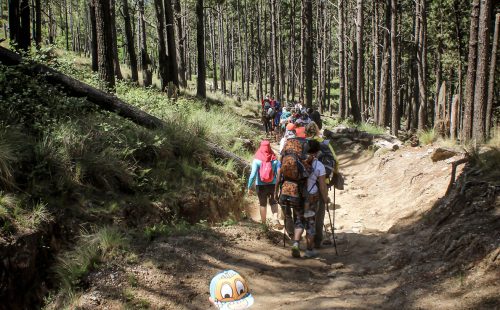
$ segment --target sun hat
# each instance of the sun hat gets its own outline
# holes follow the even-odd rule
[[[240,274],[233,270],[224,270],[216,275],[211,281],[210,286],[210,295],[217,307],[224,310],[239,309],[246,309],[251,307],[254,303],[254,298],[249,292],[249,288],[247,282]]]

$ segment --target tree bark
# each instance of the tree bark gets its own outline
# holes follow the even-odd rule
[[[37,49],[41,49],[42,33],[42,18],[41,11],[42,13],[41,6],[41,0],[35,0],[35,42]]]
[[[110,3],[109,13],[110,11],[110,24],[112,36],[112,47],[113,59],[114,73],[117,79],[123,79],[123,77],[121,71],[119,59],[118,55],[117,38],[116,23],[115,4],[115,0],[110,0],[109,5]]]
[[[474,100],[473,136],[474,140],[480,143],[484,142],[486,138],[486,114],[487,106],[488,84],[488,76],[490,45],[490,21],[492,0],[481,0],[478,35],[478,53]]]
[[[217,69],[217,55],[216,40],[217,42],[215,35],[216,35],[215,28],[215,16],[214,18],[212,13],[210,16],[209,14],[210,20],[209,19],[210,38],[212,54],[213,76],[213,90],[216,91],[218,90]]]
[[[115,85],[115,80],[112,44],[108,44],[112,41],[112,32],[110,23],[111,19],[110,10],[110,0],[94,0],[96,16],[97,49],[98,53],[98,68],[100,78],[105,84],[107,88],[114,89]]]
[[[196,5],[197,27],[197,50],[198,56],[197,63],[198,67],[197,82],[197,96],[201,98],[206,98],[205,71],[205,55],[204,38],[205,40],[204,31],[204,21],[203,0],[197,0]]]
[[[152,83],[152,74],[148,64],[150,64],[147,46],[146,26],[144,12],[144,0],[138,0],[138,11],[139,15],[138,20],[139,33],[140,43],[140,59],[142,75],[143,83],[144,87],[149,87]]]
[[[357,0],[357,11],[356,34],[356,41],[357,55],[356,86],[356,100],[357,104],[360,109],[360,115],[354,115],[355,121],[365,121],[366,117],[365,116],[364,100],[363,96],[364,84],[364,54],[363,29],[364,25],[363,12],[363,0]]]
[[[131,73],[131,79],[134,83],[138,81],[138,76],[137,57],[134,42],[130,15],[129,11],[128,0],[122,0],[123,14],[125,29],[125,33],[127,44],[127,51],[129,58]]]
[[[418,76],[419,98],[420,102],[419,107],[419,115],[418,128],[421,132],[427,128],[427,9],[426,0],[417,0],[417,3],[420,7],[418,16],[420,20],[419,33],[419,45],[417,49],[417,60]]]
[[[486,136],[487,138],[491,137],[492,119],[494,95],[495,77],[497,58],[497,53],[499,36],[500,18],[500,13],[496,13],[495,24],[493,39],[493,43],[491,56],[488,91],[487,101],[486,118]]]
[[[400,126],[400,118],[398,96],[399,91],[398,70],[398,57],[397,34],[397,23],[398,13],[397,0],[391,0],[391,107],[392,111],[391,128],[391,134],[397,137]]]
[[[174,5],[176,25],[177,45],[178,48],[177,53],[177,62],[179,66],[178,70],[179,72],[179,83],[181,87],[185,88],[187,87],[186,74],[186,63],[184,55],[185,55],[185,40],[183,31],[182,18],[182,12],[181,7],[180,0],[174,0]],[[202,22],[202,27],[204,24]]]
[[[167,70],[167,76],[168,82],[172,82],[176,87],[179,87],[179,79],[177,59],[175,30],[174,26],[175,22],[174,20],[172,4],[171,0],[164,0],[165,17],[167,38],[166,36],[167,52],[167,59],[168,63]]]
[[[312,0],[302,0],[302,4],[304,25],[304,36],[303,40],[304,42],[303,57],[305,58],[304,62],[303,62],[305,66],[304,70],[305,75],[304,79],[305,89],[305,106],[312,108],[313,98],[313,56],[312,52],[313,44],[313,19]]]
[[[379,123],[379,125],[384,127],[388,125],[388,120],[389,92],[389,59],[390,39],[389,30],[391,26],[391,20],[390,15],[391,5],[390,0],[387,0],[385,6],[385,25],[383,43],[383,55],[381,69],[380,96]]]
[[[29,50],[31,43],[31,33],[30,28],[31,24],[30,15],[30,11],[29,0],[21,0],[20,7],[20,15],[21,19],[20,24],[21,26],[19,36],[19,48],[25,51]]]
[[[378,125],[379,109],[379,80],[380,76],[379,41],[379,32],[378,28],[379,20],[378,5],[377,1],[373,1],[373,15],[374,13],[373,32],[374,35],[373,40],[373,50],[374,66],[373,103],[373,108],[374,122]]]
[[[168,75],[168,67],[167,52],[165,42],[165,30],[164,13],[163,4],[162,0],[154,0],[155,11],[157,23],[158,47],[158,61],[160,81],[160,89],[164,92],[167,88],[169,80]]]
[[[91,68],[92,66],[92,71],[96,72],[99,70],[98,61],[98,46],[97,48],[98,43],[97,32],[96,17],[96,13],[94,4],[94,0],[89,0],[88,4],[89,10],[89,14],[91,33],[91,55],[92,61]]]

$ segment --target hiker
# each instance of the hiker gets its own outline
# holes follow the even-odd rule
[[[267,96],[263,99],[261,104],[262,108],[261,112],[261,117],[266,134],[267,136],[272,130],[272,125],[271,120],[274,116],[274,110],[271,104],[271,100],[268,94]],[[270,114],[272,114],[272,118],[270,116]]]
[[[319,129],[321,130],[322,128],[322,122],[320,112],[315,109],[309,108],[307,112],[311,120],[311,121],[315,122]]]
[[[252,168],[248,183],[248,189],[249,193],[252,193],[252,187],[255,181],[256,185],[256,193],[259,199],[261,222],[266,226],[267,212],[267,208],[268,202],[271,207],[273,225],[280,227],[279,218],[279,210],[278,205],[274,197],[274,191],[277,178],[278,163],[279,163],[275,155],[270,146],[270,142],[264,139],[261,143],[259,148],[256,153],[252,164]]]
[[[312,258],[317,256],[317,252],[314,250],[315,236],[318,231],[316,227],[316,216],[305,217],[305,206],[308,205],[310,210],[317,214],[320,199],[329,204],[330,201],[326,184],[325,177],[326,173],[324,165],[319,161],[317,157],[320,151],[320,143],[315,140],[308,140],[308,153],[310,157],[308,159],[312,168],[311,172],[307,180],[307,188],[306,199],[302,205],[294,209],[296,214],[294,240],[292,248],[292,257],[300,257],[300,251],[299,244],[303,231],[306,230],[306,250],[303,257]]]
[[[333,175],[338,172],[338,161],[334,150],[329,140],[325,140],[321,135],[318,127],[315,122],[311,122],[306,128],[306,135],[309,140],[317,141],[320,145],[321,154],[318,158],[325,168],[325,182],[327,186],[327,191],[333,184]],[[325,200],[320,199],[317,204],[315,219],[316,221],[316,234],[314,240],[314,248],[320,248],[323,240],[323,230],[325,215]]]
[[[289,138],[294,138],[296,137],[295,132],[296,127],[295,124],[291,123],[288,123],[286,126],[286,130],[284,135],[280,142],[279,152],[281,155],[284,146],[286,142]]]
[[[281,116],[283,112],[281,111],[283,110],[278,104],[275,106],[276,112],[273,122],[274,131],[276,135],[275,139],[276,139],[277,142],[279,140],[282,133],[282,132],[280,124]]]

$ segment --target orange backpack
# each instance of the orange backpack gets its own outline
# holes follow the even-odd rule
[[[307,180],[311,172],[311,166],[306,162],[307,158],[307,140],[299,138],[292,138],[287,140],[281,153],[281,178],[280,183],[281,187],[280,200],[281,205],[299,206],[305,197],[305,189],[307,182]]]

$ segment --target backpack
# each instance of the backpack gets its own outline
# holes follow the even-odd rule
[[[267,99],[265,102],[264,100],[264,105],[262,111],[262,115],[263,117],[267,117],[267,114],[270,107],[271,109],[271,105],[269,101]]]
[[[330,148],[330,140],[324,140],[324,141],[320,143],[320,151],[318,155],[318,160],[325,166],[326,174],[326,178],[328,187],[330,188],[333,184],[331,181],[333,177],[335,171],[336,163],[335,157]]]
[[[268,118],[273,119],[275,115],[275,110],[271,107],[270,106],[267,110],[267,114]]]
[[[281,178],[280,183],[281,187],[280,200],[279,198],[280,204],[295,207],[299,206],[307,194],[305,192],[306,188],[307,180],[311,172],[311,166],[306,162],[307,156],[307,139],[291,138],[286,141],[281,154]]]
[[[272,162],[267,161],[269,162],[262,162],[260,166],[259,172],[260,180],[265,183],[271,183],[274,179],[274,173],[272,163]]]

